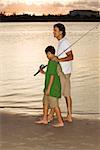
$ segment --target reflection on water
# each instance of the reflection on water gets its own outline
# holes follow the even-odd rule
[[[39,74],[35,78],[33,75],[38,69],[41,64],[47,64],[47,59],[44,52],[46,46],[51,45],[57,47],[57,40],[53,38],[52,29],[54,23],[1,23],[0,26],[0,111],[6,111],[15,113],[36,115],[42,113],[42,101],[44,81],[44,76]],[[100,90],[99,92],[100,86],[100,80],[99,76],[100,70],[99,71],[100,65],[99,63],[100,59],[99,50],[100,26],[92,31],[72,48],[74,54],[73,71],[71,79],[72,83],[73,111],[74,115],[79,115],[90,118],[100,118],[100,109],[99,105],[100,101]],[[75,41],[80,37],[86,32],[95,26],[98,23],[76,23],[69,22],[64,23],[66,27],[67,31],[67,35],[71,44]],[[66,107],[65,102],[63,97],[60,101],[60,105],[63,115],[67,114],[66,113]]]

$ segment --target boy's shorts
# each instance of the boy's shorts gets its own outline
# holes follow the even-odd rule
[[[43,99],[43,103],[44,105],[48,105],[48,107],[53,108],[58,107],[59,106],[58,99],[57,97],[48,96],[44,94]]]
[[[58,65],[57,70],[58,74],[60,78],[61,83],[61,87],[62,91],[61,89],[62,93],[62,94],[64,97],[71,96],[71,88],[70,79],[71,73],[67,74],[64,74],[62,71],[62,69],[60,65]]]

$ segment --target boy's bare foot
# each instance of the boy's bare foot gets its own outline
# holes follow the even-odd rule
[[[53,120],[53,116],[49,115],[48,116],[48,122],[51,122]]]
[[[69,116],[63,118],[63,120],[68,122],[72,123],[73,119],[72,121],[72,116],[67,115]]]
[[[52,126],[57,128],[65,126],[64,125],[64,123],[60,123],[56,124],[52,125]]]
[[[45,124],[45,125],[49,123],[47,122],[49,121],[39,120],[34,122],[37,124]]]

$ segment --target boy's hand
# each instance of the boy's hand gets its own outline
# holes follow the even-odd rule
[[[45,95],[49,96],[50,92],[50,90],[48,88],[45,92]]]
[[[45,71],[44,73],[43,69],[40,68],[40,72],[43,74],[45,74]]]

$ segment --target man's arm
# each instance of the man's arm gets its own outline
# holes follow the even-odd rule
[[[52,84],[54,80],[54,75],[51,75],[50,78],[49,84],[47,89],[45,93],[47,95],[49,95]]]
[[[73,56],[73,55],[72,51],[70,51],[66,53],[67,57],[62,58],[58,58],[58,62],[61,62],[70,61],[74,59]]]

